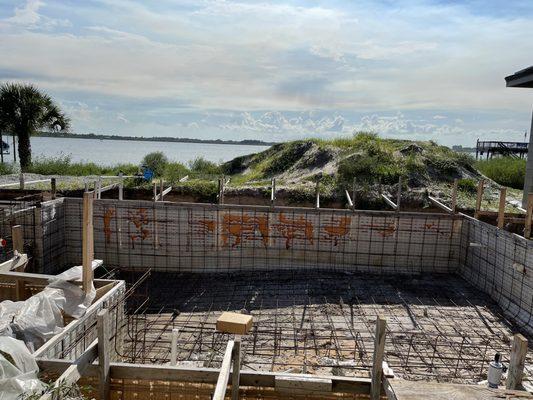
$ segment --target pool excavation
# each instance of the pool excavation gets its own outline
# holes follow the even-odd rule
[[[62,198],[41,202],[13,202],[5,206],[0,227],[7,249],[16,239],[11,232],[15,225],[23,233],[24,247],[14,254],[5,251],[4,260],[25,252],[31,258],[25,272],[1,271],[2,300],[24,300],[42,291],[49,279],[75,265],[84,265],[76,283],[83,287],[107,288],[81,318],[74,320],[34,353],[42,375],[50,381],[89,384],[89,396],[114,399],[147,398],[193,399],[370,398],[408,399],[421,398],[528,398],[533,376],[533,360],[528,349],[533,331],[533,245],[530,240],[460,213],[383,211],[101,199],[88,192],[82,198]],[[250,332],[240,335],[216,330],[217,320],[226,311],[252,316]],[[497,389],[487,388],[487,374],[497,353],[506,369]],[[93,258],[99,263],[92,277]]]

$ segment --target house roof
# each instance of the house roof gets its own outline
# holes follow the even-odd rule
[[[533,66],[524,69],[517,72],[512,75],[505,77],[506,85],[508,87],[520,87],[533,88]]]

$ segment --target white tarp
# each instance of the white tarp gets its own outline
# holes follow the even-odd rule
[[[45,389],[45,385],[37,378],[38,366],[30,352],[22,341],[9,337],[0,337],[0,400],[17,400],[21,394],[25,393],[40,392]]]
[[[84,314],[95,298],[96,293],[94,286],[87,296],[80,287],[68,281],[81,280],[82,266],[76,266],[54,277],[46,288],[37,294],[24,301],[15,302],[7,300],[0,303],[0,336],[8,336],[22,339],[32,352],[36,350],[52,337],[63,330],[63,314],[78,318]],[[93,269],[102,264],[100,260],[95,260],[92,265]]]

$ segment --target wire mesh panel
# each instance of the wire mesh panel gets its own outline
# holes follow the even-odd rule
[[[189,204],[131,201],[99,200],[94,205],[95,255],[109,266],[136,268],[152,268],[162,271],[218,272],[302,268],[346,269],[386,273],[449,272],[457,268],[460,258],[461,218],[442,214],[405,213],[335,210],[319,210],[302,208]],[[68,198],[65,202],[68,261],[76,263],[81,253],[81,200]]]
[[[470,219],[465,220],[463,231],[464,241],[463,249],[464,263],[458,272],[468,281],[484,292],[490,295],[502,308],[508,317],[515,321],[530,333],[533,333],[533,322],[532,318],[533,306],[533,278],[529,272],[529,268],[533,265],[533,243],[519,236],[476,220]]]

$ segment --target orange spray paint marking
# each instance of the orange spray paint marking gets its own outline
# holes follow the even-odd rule
[[[396,227],[394,223],[386,223],[382,224],[372,224],[362,225],[363,228],[367,228],[370,232],[375,230],[380,235],[383,237],[388,237],[393,236],[396,231]]]
[[[111,233],[112,235],[111,226],[111,221],[113,217],[115,214],[115,209],[107,209],[104,214],[103,218],[104,226],[103,231],[104,229],[105,239],[105,240],[108,245],[111,241]]]
[[[301,239],[308,240],[312,244],[314,243],[313,236],[314,228],[312,224],[303,217],[290,219],[285,217],[284,213],[280,211],[279,218],[279,224],[274,225],[274,229],[276,229],[285,240],[285,245],[286,249],[291,248],[295,239]]]
[[[139,208],[138,210],[134,212],[128,211],[128,221],[134,224],[135,228],[136,228],[137,232],[130,235],[130,238],[132,242],[132,245],[134,245],[135,241],[138,240],[144,241],[150,235],[150,231],[144,227],[149,224],[147,213],[147,209],[143,208]]]
[[[332,223],[335,222],[337,223],[334,225],[325,225],[324,230],[326,234],[326,238],[333,241],[334,246],[337,246],[340,238],[344,237],[348,234],[351,222],[351,217],[347,216],[343,216],[336,222],[332,217]]]
[[[204,234],[210,233],[214,233],[216,229],[216,221],[210,220],[199,220],[198,222],[200,226],[200,232]]]
[[[235,247],[242,243],[245,239],[252,240],[258,240],[255,235],[256,230],[260,232],[262,242],[266,247],[268,244],[268,235],[269,237],[267,218],[254,216],[224,214],[222,222],[222,230],[221,234],[223,246],[228,246],[233,237],[234,241],[231,245],[231,247]]]

